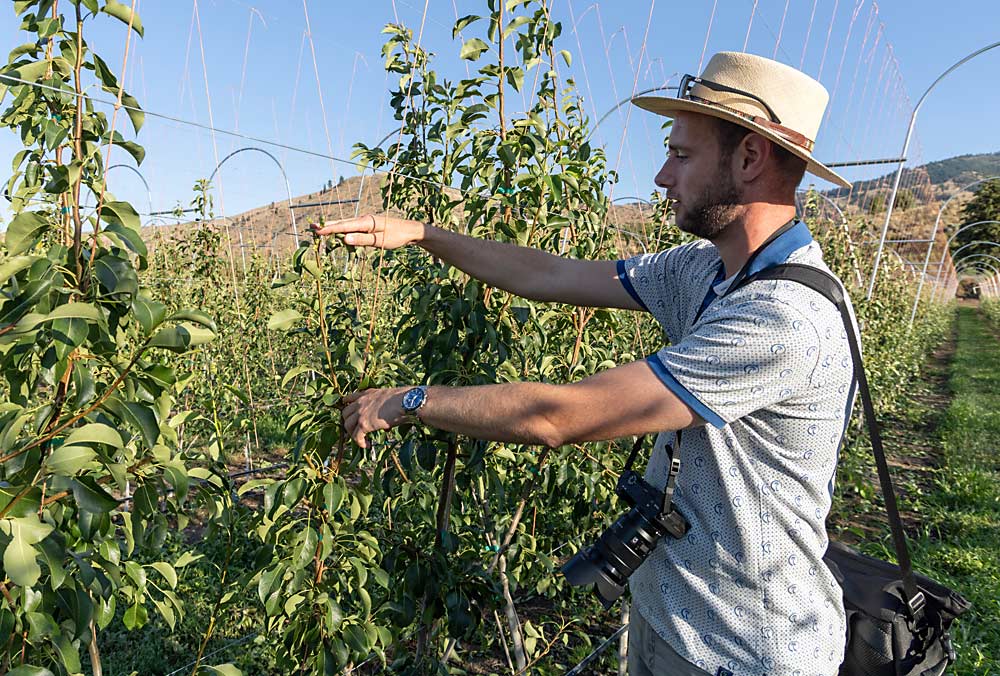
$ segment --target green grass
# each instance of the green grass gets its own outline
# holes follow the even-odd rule
[[[962,307],[958,309],[956,350],[950,370],[949,386],[954,398],[941,416],[938,431],[944,463],[934,478],[935,489],[920,497],[924,526],[923,535],[913,541],[915,565],[923,572],[955,589],[972,602],[972,610],[959,621],[953,633],[959,658],[951,673],[965,675],[1000,674],[1000,454],[1000,331],[975,307]]]

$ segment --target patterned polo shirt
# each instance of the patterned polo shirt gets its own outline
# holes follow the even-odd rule
[[[684,658],[712,674],[771,676],[835,676],[843,658],[846,629],[841,589],[822,560],[828,543],[824,520],[830,510],[838,452],[854,395],[853,366],[843,324],[836,306],[815,291],[793,281],[757,280],[729,293],[717,249],[705,240],[618,262],[623,287],[659,321],[670,344],[646,359],[664,384],[710,424],[682,432],[675,503],[692,525],[685,539],[664,538],[629,581],[635,605],[650,626]],[[797,223],[770,243],[754,261],[747,275],[786,261],[828,269],[805,224]],[[669,446],[676,445],[676,435],[672,432],[659,434],[645,475],[658,488],[666,485]]]

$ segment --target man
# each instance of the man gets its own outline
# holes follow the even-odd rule
[[[414,414],[426,425],[477,438],[552,446],[660,432],[645,476],[655,487],[665,485],[670,452],[682,461],[674,502],[691,523],[684,539],[664,538],[630,580],[633,599],[629,645],[629,674],[742,674],[833,676],[844,656],[845,624],[841,590],[821,560],[827,546],[825,518],[829,510],[838,450],[853,395],[853,369],[842,322],[835,306],[812,290],[793,282],[755,281],[736,289],[740,280],[762,269],[788,261],[825,268],[820,251],[804,224],[795,221],[795,190],[806,170],[843,186],[847,182],[812,158],[812,146],[829,97],[820,83],[781,63],[739,52],[714,55],[701,78],[684,77],[676,98],[643,97],[632,101],[642,108],[674,118],[667,160],[654,180],[673,201],[677,226],[704,240],[618,262],[569,260],[535,250],[475,239],[411,221],[371,216],[331,224],[317,232],[342,235],[349,244],[391,249],[413,243],[483,281],[533,300],[649,311],[660,321],[670,344],[649,357],[570,384],[513,383],[474,387],[388,388],[351,394],[343,413],[346,430],[363,447],[369,432],[391,428]]]

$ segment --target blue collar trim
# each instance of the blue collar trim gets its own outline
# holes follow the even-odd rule
[[[754,260],[745,273],[748,277],[762,270],[784,263],[793,252],[809,244],[814,240],[805,222],[797,221],[794,225],[767,246]]]
[[[779,236],[757,255],[741,279],[748,277],[761,271],[784,263],[793,252],[813,242],[812,235],[804,222],[797,220],[793,226]],[[714,288],[726,279],[724,265],[720,258],[718,272],[715,278],[709,286],[706,295],[696,316],[696,320],[717,297]],[[727,293],[734,287],[731,283],[722,295]]]

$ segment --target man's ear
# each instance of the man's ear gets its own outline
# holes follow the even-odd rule
[[[752,182],[764,173],[766,166],[772,154],[771,142],[759,134],[751,132],[743,138],[736,154],[738,161],[735,171],[744,182]]]

